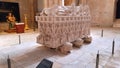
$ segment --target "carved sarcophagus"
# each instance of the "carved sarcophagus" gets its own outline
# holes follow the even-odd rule
[[[68,15],[67,13],[64,15],[47,15],[47,17],[45,13],[45,15],[37,16],[36,15],[36,20],[38,23],[38,29],[40,33],[38,37],[37,38],[37,42],[51,48],[57,48],[59,47],[66,42],[72,42],[79,38],[83,38],[89,35],[90,35],[90,28],[91,18],[90,13],[88,7],[87,9],[83,9],[76,12],[77,11],[75,11]],[[75,7],[72,8],[75,9]],[[69,10],[72,11],[74,10]]]

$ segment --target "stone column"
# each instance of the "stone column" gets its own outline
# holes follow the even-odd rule
[[[53,0],[54,5],[58,5],[58,0]]]
[[[81,4],[85,4],[83,5],[87,4],[87,0],[82,0],[81,3]]]
[[[75,4],[78,6],[79,4],[80,6],[81,0],[75,0]]]
[[[62,5],[62,0],[44,0],[44,8],[49,8],[54,6],[55,5]]]
[[[48,5],[48,0],[44,0],[44,8],[48,8],[48,7],[49,3]]]
[[[61,7],[62,3],[62,0],[58,0],[58,3]]]

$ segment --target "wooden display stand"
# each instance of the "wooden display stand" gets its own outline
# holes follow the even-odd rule
[[[15,24],[16,30],[16,32],[19,33],[24,33],[25,24],[23,23],[17,23]]]

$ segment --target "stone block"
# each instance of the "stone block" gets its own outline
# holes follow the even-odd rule
[[[62,46],[59,47],[59,48],[61,52],[61,53],[66,54],[70,53],[70,52],[72,49],[73,44],[69,42],[64,43]]]
[[[91,43],[92,39],[92,37],[88,35],[89,36],[85,36],[83,39],[85,43]]]
[[[78,47],[82,46],[84,41],[80,38],[72,42],[73,44],[73,46]]]

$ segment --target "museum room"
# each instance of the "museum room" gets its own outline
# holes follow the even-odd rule
[[[0,0],[0,68],[120,68],[120,35],[120,0]]]

